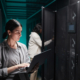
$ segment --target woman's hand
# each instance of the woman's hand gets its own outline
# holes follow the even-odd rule
[[[19,64],[8,68],[7,71],[8,69],[8,74],[18,69],[22,68],[29,67],[30,64],[28,63],[21,63],[23,64]]]
[[[54,36],[53,35],[52,40],[54,40]]]
[[[28,63],[24,63],[16,65],[18,68],[19,69],[20,68],[29,67],[30,64]]]

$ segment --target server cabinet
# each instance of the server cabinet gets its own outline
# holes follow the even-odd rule
[[[54,80],[68,80],[68,78],[67,75],[68,77],[67,72],[68,74],[67,65],[67,43],[68,45],[67,38],[68,40],[67,36],[68,38],[67,31],[67,17],[68,19],[67,15],[68,7],[65,7],[57,11],[57,15],[56,26],[56,47],[55,45],[56,49],[55,47],[56,59],[56,79]]]
[[[54,41],[50,44],[48,46],[44,46],[44,42],[48,40],[52,39],[52,38],[55,34],[55,19],[56,15],[55,14],[57,13],[51,10],[46,8],[42,8],[42,29],[43,27],[42,32],[42,50],[51,49],[52,49],[51,52],[50,54],[49,52],[49,56],[50,58],[45,62],[44,67],[44,73],[43,71],[44,75],[44,78],[42,79],[47,80],[54,80],[54,54],[55,56],[54,49]]]
[[[79,23],[80,19],[80,1],[78,1],[74,3],[69,5],[68,7],[63,8],[59,10],[58,9],[57,16],[57,20],[56,35],[56,55],[57,53],[56,58],[56,80],[80,80],[80,57],[79,59],[80,55],[80,48],[79,50],[80,46],[80,21]]]
[[[69,53],[69,60],[68,64],[69,68],[68,66],[69,72],[69,80],[77,80],[75,79],[76,75],[75,77],[76,73],[75,74],[76,70],[76,56],[77,52],[76,54],[76,49],[77,45],[76,47],[77,43],[76,41],[77,39],[77,4],[73,4],[69,6],[69,10],[68,15],[69,16],[68,19],[68,24],[67,28],[68,26],[67,32],[68,30],[69,39],[68,37],[69,41],[68,43],[69,47],[68,49]]]
[[[75,2],[75,3],[70,5],[69,8],[69,17],[68,26],[68,30],[70,45],[69,43],[70,47],[69,52],[70,52],[69,61],[69,80],[80,80],[80,63],[79,65],[80,61],[80,57],[79,59],[80,55],[80,48],[79,50],[80,46],[80,34],[79,36],[80,32],[80,21],[79,23],[80,19],[80,1],[79,1]]]
[[[55,58],[56,62],[55,69],[55,76],[56,76],[55,80],[80,80],[80,1],[76,1],[75,3],[71,4],[68,6],[58,10],[56,14],[57,18],[56,19],[56,28],[51,29],[56,31],[55,36],[56,34],[55,40],[56,40],[55,44],[56,42],[55,46],[55,50],[54,50],[56,54]],[[48,29],[49,28],[45,26],[48,26],[48,19],[51,22],[49,19],[47,14],[49,13],[45,13],[48,11],[46,11],[43,16],[46,16],[44,17],[43,18],[43,30],[46,30],[42,32],[44,32],[43,38],[46,40],[48,40],[51,36],[48,37],[49,33],[48,35],[49,32],[48,32],[50,28]],[[46,79],[51,79],[48,76],[51,76],[47,74],[46,73],[47,77],[49,78]],[[51,46],[50,46],[46,48],[51,48]],[[49,70],[47,67],[47,71]],[[53,32],[52,35],[54,32],[53,30]],[[52,21],[54,21],[53,19]],[[47,37],[46,35],[47,33]]]

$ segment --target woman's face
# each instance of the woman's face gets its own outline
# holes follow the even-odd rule
[[[21,37],[22,27],[20,26],[16,28],[11,32],[9,29],[8,32],[9,38],[13,39],[15,41],[19,41],[20,37]]]

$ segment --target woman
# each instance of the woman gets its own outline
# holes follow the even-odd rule
[[[12,19],[8,21],[5,28],[5,33],[3,34],[3,38],[6,38],[7,36],[7,39],[3,41],[0,45],[0,76],[3,76],[4,77],[13,72],[17,70],[19,70],[23,68],[24,71],[24,68],[29,66],[30,64],[29,65],[30,61],[29,56],[28,57],[27,49],[25,45],[19,42],[16,41],[20,41],[19,40],[21,36],[22,28],[22,26],[17,20],[13,19]]]
[[[40,23],[38,23],[34,28],[30,35],[29,45],[28,48],[28,52],[31,60],[32,60],[34,56],[40,53],[41,53],[42,42],[40,36],[38,35],[42,33],[42,27]],[[30,79],[31,80],[37,80],[37,69],[35,72],[31,74]],[[50,44],[54,39],[55,38],[53,38],[49,40],[45,42],[44,41],[44,46],[46,46]]]

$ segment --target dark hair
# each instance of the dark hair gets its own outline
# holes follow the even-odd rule
[[[41,23],[40,23],[36,24],[36,25],[33,30],[33,32],[35,32],[39,34],[40,33],[40,29],[42,29]]]
[[[3,36],[3,39],[7,37],[8,35],[7,30],[10,30],[11,32],[16,28],[20,26],[22,27],[22,26],[17,20],[13,19],[9,20],[6,24],[5,29],[5,33],[4,31],[2,38]]]

